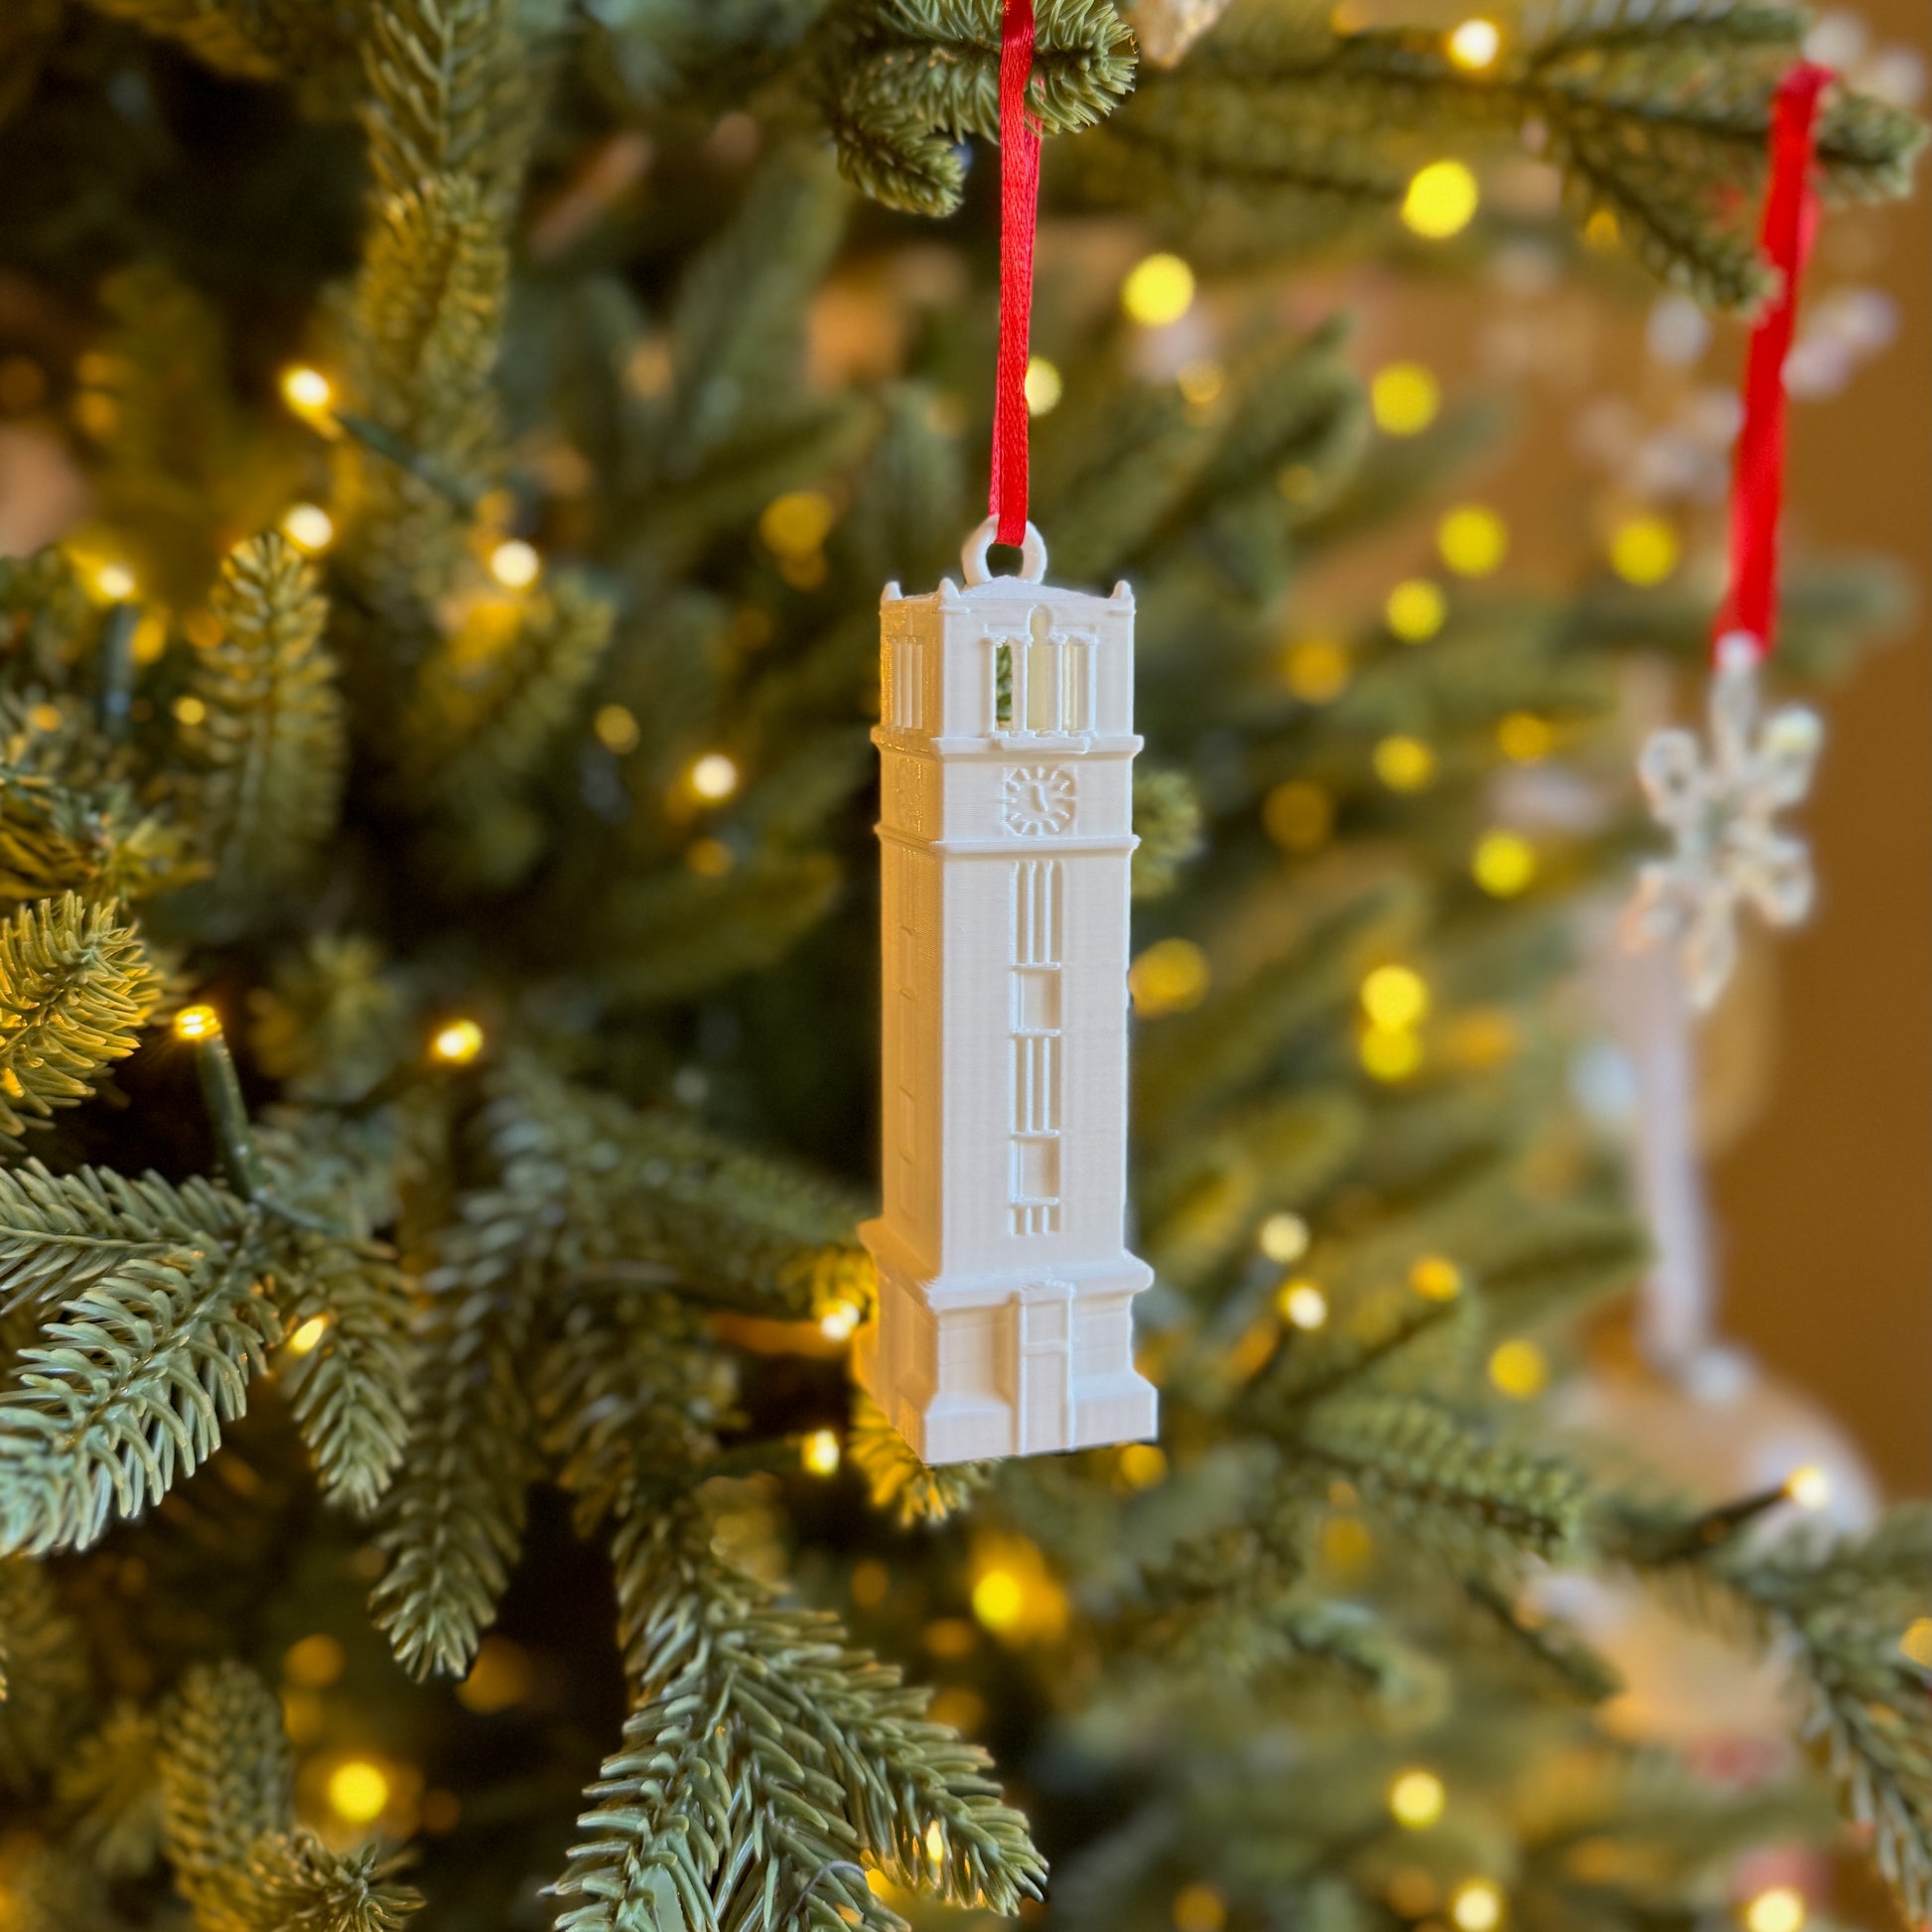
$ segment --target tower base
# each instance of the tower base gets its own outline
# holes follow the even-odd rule
[[[920,1278],[915,1258],[901,1253],[883,1222],[873,1221],[859,1231],[878,1266],[879,1313],[854,1339],[856,1377],[910,1446],[928,1465],[1150,1440],[1158,1427],[1158,1392],[1133,1366],[1131,1302],[1153,1279],[1147,1264],[1124,1252],[1109,1261],[1066,1264],[1049,1273],[1017,1270]]]

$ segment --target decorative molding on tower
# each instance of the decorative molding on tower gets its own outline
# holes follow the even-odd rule
[[[856,1338],[856,1372],[888,1416],[929,1464],[1148,1439],[1157,1427],[1157,1392],[1133,1367],[1131,1304],[1152,1272],[1125,1248],[1129,905],[1132,792],[1133,596],[1123,584],[1108,598],[1045,586],[1043,547],[1030,526],[1022,576],[991,578],[984,567],[990,524],[966,546],[966,584],[911,598],[890,585],[882,602],[882,871],[884,1213],[860,1231],[879,1268],[880,1313]]]

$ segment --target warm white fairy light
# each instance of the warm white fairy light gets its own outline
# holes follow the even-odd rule
[[[533,586],[541,573],[541,558],[534,547],[522,539],[511,538],[498,543],[491,551],[488,560],[489,573],[504,589],[523,590]]]

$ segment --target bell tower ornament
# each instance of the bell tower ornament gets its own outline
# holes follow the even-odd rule
[[[909,598],[891,584],[882,599],[881,771],[884,1212],[859,1231],[878,1268],[879,1314],[856,1338],[855,1371],[880,1408],[928,1464],[1147,1440],[1157,1429],[1157,1391],[1133,1366],[1131,1303],[1153,1274],[1125,1245],[1130,859],[1132,823],[1134,599],[1124,583],[1106,597],[1048,587],[1044,543],[1029,522],[1018,576],[989,575],[990,517],[964,547],[964,584]]]

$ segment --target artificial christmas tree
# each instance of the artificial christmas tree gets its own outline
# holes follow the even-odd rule
[[[1093,1928],[1686,1926],[1737,1903],[1751,1848],[1829,1836],[1828,1780],[1915,1914],[1932,1870],[1924,1511],[1826,1544],[1774,1531],[1799,1507],[1780,1487],[1709,1505],[1645,1478],[1638,1445],[1559,1439],[1535,1398],[1645,1260],[1614,1153],[1573,1097],[1591,1027],[1569,996],[1581,905],[1623,888],[1644,836],[1618,705],[1638,661],[1698,659],[1715,600],[1688,572],[1572,573],[1560,592],[1484,589],[1503,532],[1476,504],[1443,523],[1452,583],[1364,566],[1352,617],[1312,615],[1309,585],[1451,490],[1485,431],[1409,372],[1368,389],[1338,321],[1288,323],[1283,291],[1365,262],[1364,290],[1609,280],[1618,252],[1722,307],[1762,297],[1753,221],[1772,97],[1805,33],[1798,13],[1715,0],[1396,23],[1272,0],[1158,12],[1205,31],[1155,70],[1108,0],[1039,0],[1030,104],[1046,136],[1033,506],[1062,585],[1135,588],[1133,1251],[1151,1263],[1134,1366],[1160,1389],[1162,1441],[994,1464],[919,1464],[847,1372],[876,1291],[856,1227],[876,1206],[878,586],[937,583],[976,515],[993,350],[1000,10],[989,0],[30,0],[0,20],[0,401],[43,539],[0,567],[0,1914],[24,1927],[387,1928],[427,1899],[447,1926],[820,1931],[952,1905]],[[1613,1675],[1533,1589],[1556,1572],[1634,1576],[1782,1663],[1826,1777],[1742,1784],[1609,1721]],[[1901,110],[1837,85],[1818,122],[1820,185],[1841,200],[1900,193],[1919,130]],[[1865,577],[1820,569],[1790,582],[1778,652],[1794,681],[1823,669],[1876,612]],[[1751,1907],[1756,1932],[1804,1910],[1774,1884]]]

